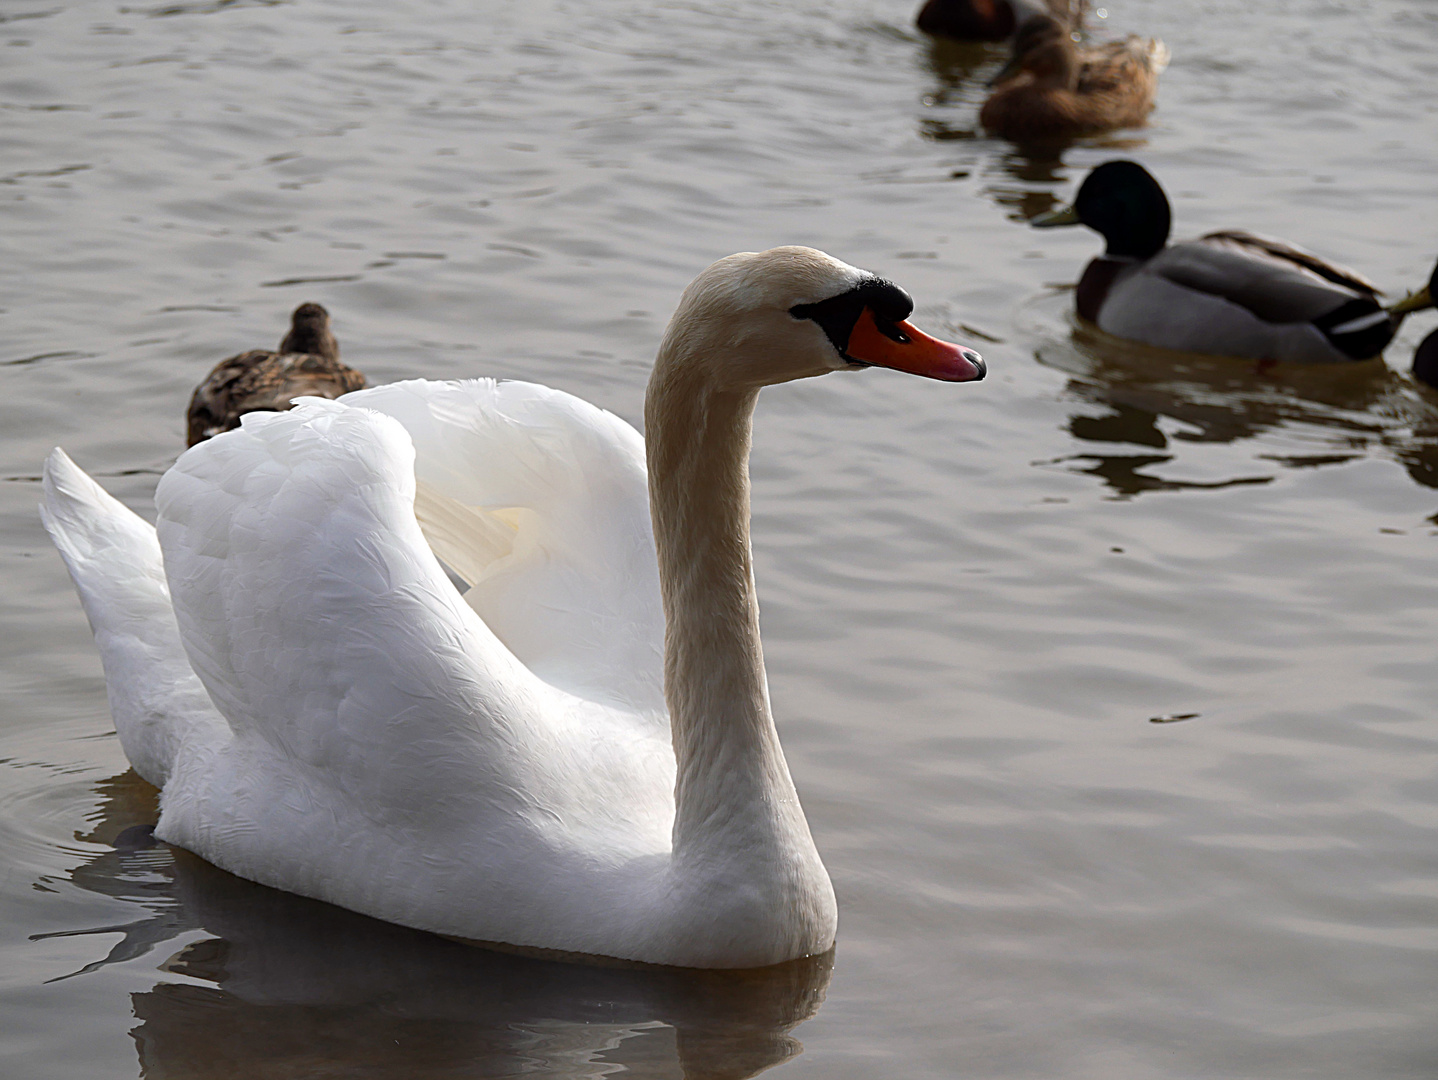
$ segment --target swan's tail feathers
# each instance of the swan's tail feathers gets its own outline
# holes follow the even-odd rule
[[[149,782],[162,788],[171,772],[179,746],[193,738],[214,737],[224,726],[186,660],[166,583],[155,529],[102,489],[58,447],[45,463],[41,518],[70,573],[95,636],[105,670],[110,706],[122,746],[135,771]]]

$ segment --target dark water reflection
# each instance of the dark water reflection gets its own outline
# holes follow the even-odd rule
[[[1007,49],[1003,44],[927,39],[925,58],[936,84],[928,99],[930,104],[941,106],[955,104],[971,99],[974,94],[982,95],[987,80],[994,75],[1006,59]]]
[[[986,92],[986,83],[1001,67],[1006,57],[1005,46],[998,44],[928,39],[924,56],[926,72],[932,79],[931,89],[923,96],[927,112],[919,120],[919,133],[924,139],[935,142],[965,142],[984,138],[984,133],[978,124],[977,114]]]
[[[995,159],[999,174],[985,185],[985,191],[998,205],[1009,210],[1008,220],[1025,223],[1033,218],[1057,208],[1062,202],[1056,193],[1069,178],[1071,170],[1063,164],[1063,147],[1030,147],[1008,146],[1007,150]]]
[[[622,1066],[644,1077],[744,1078],[787,1060],[802,1050],[789,1031],[817,1011],[831,976],[833,954],[755,971],[725,972],[566,963],[484,950],[391,925],[244,881],[148,837],[156,815],[155,791],[129,771],[97,785],[102,801],[92,832],[77,839],[114,848],[73,869],[71,879],[84,889],[137,904],[147,915],[133,922],[72,932],[124,934],[109,955],[75,974],[137,957],[178,936],[205,932],[161,965],[166,972],[202,982],[162,982],[132,997],[142,1075],[149,1077],[504,1076],[540,1070],[557,1077],[600,1077]]]
[[[1146,492],[1267,484],[1277,476],[1276,471],[1257,471],[1209,480],[1167,480],[1142,471],[1174,461],[1183,443],[1229,444],[1283,431],[1303,442],[1293,453],[1264,453],[1260,460],[1291,470],[1347,464],[1376,452],[1389,454],[1421,486],[1438,489],[1438,409],[1423,391],[1380,361],[1349,365],[1281,366],[1157,350],[1120,340],[1084,326],[1075,326],[1069,343],[1056,343],[1036,351],[1040,362],[1071,374],[1066,394],[1085,408],[1070,415],[1066,430],[1080,442],[1143,448],[1149,452],[1098,452],[1069,455],[1061,461],[1083,463],[1074,471],[1098,477],[1121,498]]]
[[[1419,431],[1415,431],[1414,436],[1408,445],[1395,451],[1395,456],[1415,482],[1427,488],[1438,489],[1438,418]]]

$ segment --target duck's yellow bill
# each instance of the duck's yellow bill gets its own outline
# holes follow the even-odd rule
[[[1387,309],[1392,315],[1402,315],[1435,306],[1431,286],[1425,286],[1415,292],[1391,305]]]

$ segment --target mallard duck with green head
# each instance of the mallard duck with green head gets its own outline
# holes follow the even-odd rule
[[[1408,311],[1432,305],[1431,296],[1400,311],[1382,307],[1377,287],[1358,275],[1289,244],[1239,230],[1223,230],[1170,245],[1171,207],[1162,187],[1148,171],[1134,161],[1115,160],[1097,166],[1084,181],[1072,206],[1032,220],[1038,228],[1082,223],[1105,237],[1106,250],[1088,264],[1076,289],[1078,317],[1117,337],[1177,351],[1295,363],[1341,363],[1378,358]]]

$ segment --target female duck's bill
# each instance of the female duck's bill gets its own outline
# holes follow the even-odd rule
[[[1435,266],[1427,283],[1395,303],[1389,306],[1387,310],[1397,319],[1401,319],[1410,313],[1435,306],[1435,294],[1438,294],[1438,262]]]

